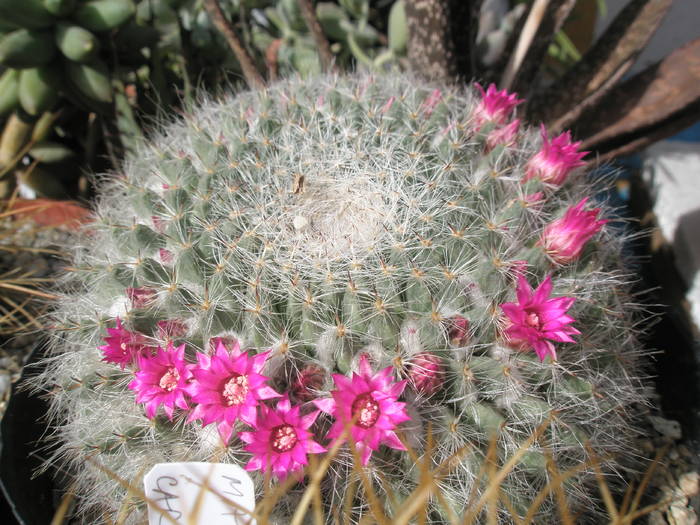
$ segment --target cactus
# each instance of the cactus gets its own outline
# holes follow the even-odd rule
[[[122,511],[125,489],[94,466],[95,462],[139,486],[142,474],[157,462],[221,460],[246,465],[263,493],[266,443],[260,443],[260,431],[271,435],[268,453],[288,454],[297,430],[312,454],[328,447],[348,413],[359,417],[352,434],[379,493],[401,500],[420,482],[420,471],[406,447],[437,465],[465,446],[467,451],[439,481],[442,496],[430,503],[429,523],[446,523],[451,511],[461,514],[468,495],[483,489],[478,473],[493,435],[504,461],[549,416],[545,431],[501,484],[513,511],[522,513],[549,478],[546,458],[551,454],[561,471],[587,460],[590,452],[619,455],[610,476],[620,473],[631,456],[635,408],[646,400],[641,381],[637,319],[621,257],[621,235],[600,221],[586,230],[583,250],[561,247],[577,236],[569,216],[582,210],[581,199],[601,188],[574,170],[583,154],[566,134],[550,141],[536,131],[511,129],[507,144],[486,140],[509,123],[518,98],[499,91],[438,89],[411,76],[357,76],[286,80],[263,90],[204,102],[171,124],[124,163],[122,174],[106,185],[93,222],[76,250],[74,267],[55,311],[55,335],[45,369],[34,379],[33,388],[49,392],[58,444],[51,460],[71,465],[84,509],[97,506],[101,517]],[[331,509],[351,484],[350,451],[343,447],[323,482],[324,504]],[[591,473],[585,469],[565,486],[571,506],[596,519]],[[282,500],[272,521],[287,524],[302,486],[296,484]],[[555,521],[554,499],[545,501],[536,522]],[[218,373],[225,384],[221,408],[211,404]],[[297,456],[285,467],[269,465],[278,479],[299,465]],[[142,520],[144,505],[131,499],[131,521]],[[550,228],[545,250],[541,233],[575,204],[579,207]],[[257,394],[238,407],[238,399],[256,384]],[[286,425],[267,429],[271,412]],[[349,508],[364,512],[367,504],[358,497]],[[564,263],[549,256],[555,251],[569,255]],[[235,408],[231,421],[216,415]],[[545,182],[548,169],[556,174],[556,183]],[[254,423],[255,405],[266,421]],[[297,407],[308,417],[301,428]],[[561,150],[570,155],[562,167]]]

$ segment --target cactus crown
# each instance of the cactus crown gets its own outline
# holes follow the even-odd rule
[[[186,343],[185,359],[194,364],[195,353],[210,354],[213,341],[237,340],[250,355],[270,349],[263,371],[270,385],[307,412],[334,387],[329,374],[391,367],[392,381],[409,379],[401,398],[409,419],[396,428],[406,444],[422,454],[430,428],[435,442],[432,461],[439,463],[466,444],[470,450],[440,483],[444,498],[430,508],[431,521],[441,523],[448,504],[457,512],[474,485],[491,435],[497,431],[499,455],[506,458],[553,412],[546,434],[530,449],[502,485],[517,512],[523,512],[547,479],[546,448],[562,470],[587,458],[584,442],[601,452],[624,452],[633,433],[631,408],[645,399],[637,378],[640,349],[620,258],[621,237],[604,230],[587,244],[580,257],[564,265],[554,263],[538,242],[544,227],[592,190],[585,178],[572,175],[558,188],[524,175],[542,140],[535,131],[518,132],[499,144],[486,139],[502,123],[473,121],[480,98],[474,91],[438,90],[410,76],[354,76],[284,81],[265,90],[203,102],[125,162],[124,173],[109,183],[81,247],[63,299],[57,307],[58,335],[46,370],[34,381],[37,388],[53,389],[51,414],[59,420],[60,445],[54,459],[68,458],[79,471],[85,505],[120,505],[122,488],[83,460],[89,454],[126,480],[161,461],[222,459],[242,463],[251,458],[235,435],[224,449],[212,428],[188,424],[185,409],[149,420],[127,387],[134,374],[104,361],[99,348],[117,316],[144,346]],[[577,343],[556,343],[559,359],[540,361],[528,345],[508,337],[511,321],[498,306],[515,299],[524,278],[534,285],[552,277],[554,299],[575,321]],[[378,448],[368,463],[400,497],[418,483],[418,467],[395,446]],[[349,484],[350,454],[345,450],[334,463],[324,483],[329,506]],[[583,474],[566,487],[572,503],[591,503]],[[294,488],[280,506],[276,519],[286,524],[298,494]],[[334,418],[322,414],[312,429],[320,443]],[[549,519],[552,501],[542,505],[542,521]],[[543,323],[532,310],[524,322]],[[235,430],[251,430],[239,420]]]

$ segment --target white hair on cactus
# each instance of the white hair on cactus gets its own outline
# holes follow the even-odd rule
[[[491,435],[497,433],[499,458],[506,461],[551,410],[555,415],[542,438],[563,472],[589,457],[584,440],[597,452],[629,460],[637,406],[645,402],[637,305],[627,290],[632,279],[621,255],[626,232],[605,228],[575,262],[554,267],[537,243],[544,226],[571,206],[609,184],[573,174],[557,189],[524,179],[529,159],[541,148],[542,134],[524,128],[510,145],[489,149],[473,115],[479,100],[470,89],[440,88],[407,75],[353,76],[287,80],[265,88],[216,100],[205,98],[183,118],[164,123],[136,155],[126,160],[120,176],[106,180],[96,210],[96,221],[76,244],[74,267],[54,312],[55,335],[45,369],[31,382],[37,391],[49,392],[57,446],[49,462],[66,464],[74,472],[81,508],[111,519],[120,511],[126,490],[84,458],[90,457],[123,478],[135,481],[157,461],[218,460],[244,464],[250,457],[237,437],[221,449],[216,433],[187,422],[187,411],[177,410],[172,421],[160,414],[150,421],[128,387],[135,371],[104,362],[100,348],[118,316],[128,330],[156,342],[163,322],[178,322],[187,329],[172,339],[186,347],[188,362],[195,363],[195,352],[209,352],[212,336],[235,336],[243,350],[271,351],[264,372],[282,393],[327,396],[332,388],[331,374],[359,373],[359,357],[365,354],[374,372],[391,365],[395,379],[409,378],[404,398],[413,421],[399,427],[419,454],[426,454],[427,430],[432,429],[434,446],[429,463],[454,462],[454,469],[438,482],[444,496],[428,504],[431,523],[447,522],[441,500],[460,512],[468,495],[484,492],[478,477]],[[554,274],[552,296],[576,299],[569,312],[581,334],[574,343],[557,343],[558,361],[541,362],[529,348],[516,348],[503,337],[509,323],[498,305],[515,300],[519,274],[533,286]],[[406,497],[422,480],[410,455],[384,447],[374,453],[367,472],[381,498]],[[501,488],[520,513],[545,485],[548,474],[543,448],[534,447],[505,479]],[[337,507],[352,483],[352,454],[342,448],[322,484],[325,507]],[[591,472],[584,471],[565,488],[571,501],[594,516],[597,506],[589,488]],[[273,521],[288,523],[302,491],[297,486],[281,499]],[[151,291],[155,300],[141,306],[128,302],[127,288]],[[554,497],[544,500],[537,523],[556,521]],[[131,523],[143,519],[143,507],[127,501]],[[367,503],[358,497],[351,518],[358,523]],[[319,416],[315,430],[320,440],[331,419]],[[612,477],[625,470],[625,462],[607,464]],[[411,377],[417,355],[422,373],[436,375]],[[465,446],[471,452],[457,461],[450,457]],[[264,476],[254,475],[258,492],[263,493]],[[422,380],[429,392],[414,388]]]

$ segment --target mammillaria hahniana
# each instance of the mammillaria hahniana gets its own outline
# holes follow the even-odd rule
[[[429,520],[440,524],[451,511],[461,514],[467,494],[483,490],[478,476],[491,437],[496,433],[499,458],[506,459],[551,415],[548,426],[501,484],[512,508],[500,512],[524,512],[548,479],[547,456],[563,470],[589,458],[589,450],[629,458],[635,408],[646,399],[639,377],[641,346],[621,253],[622,237],[596,218],[607,209],[582,210],[598,186],[577,170],[583,155],[567,133],[554,138],[521,127],[513,116],[518,97],[491,87],[480,91],[438,88],[408,76],[352,75],[280,82],[263,90],[207,100],[166,125],[105,184],[94,221],[77,245],[74,268],[54,313],[56,320],[51,354],[33,386],[49,393],[59,446],[51,460],[66,461],[74,471],[83,508],[118,513],[125,496],[124,488],[95,466],[95,462],[138,485],[140,474],[157,462],[221,460],[249,466],[261,492],[266,469],[275,478],[298,477],[310,454],[323,454],[347,423],[379,494],[401,498],[419,483],[420,471],[406,448],[421,456],[431,439],[431,464],[440,464],[460,449],[467,450],[439,482],[441,498],[430,503]],[[324,505],[330,510],[351,484],[352,454],[343,446],[323,481]],[[585,469],[564,487],[571,505],[594,514],[590,472]],[[303,488],[303,481],[284,495],[271,519],[286,524]],[[555,519],[553,496],[543,502],[538,523]],[[133,522],[142,516],[144,504],[133,501],[128,506]],[[356,496],[353,520],[368,510],[365,502]]]

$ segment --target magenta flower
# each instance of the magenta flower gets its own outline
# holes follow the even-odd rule
[[[175,407],[185,410],[189,408],[185,397],[190,379],[192,378],[191,365],[186,364],[184,360],[184,344],[175,348],[170,344],[166,350],[158,347],[155,355],[138,355],[138,361],[139,371],[136,372],[135,377],[128,385],[129,389],[136,391],[136,403],[144,403],[147,417],[151,419],[155,417],[158,407],[162,405],[167,416],[172,420]]]
[[[239,419],[255,427],[257,414],[256,409],[261,400],[280,397],[278,393],[266,384],[267,378],[260,373],[270,352],[265,352],[251,356],[247,352],[241,352],[238,341],[229,354],[223,343],[219,342],[215,353],[211,356],[201,353],[197,354],[198,364],[193,370],[194,379],[189,390],[195,407],[188,419],[188,423],[200,418],[204,426],[216,422],[219,433],[225,443],[229,441],[235,421]]]
[[[506,89],[499,91],[493,83],[489,85],[486,92],[478,82],[474,84],[481,94],[482,98],[473,113],[474,126],[477,131],[487,122],[492,122],[500,126],[506,124],[514,108],[518,105],[525,101],[523,99],[518,99],[516,93],[508,93]]]
[[[410,382],[415,390],[428,396],[433,394],[439,390],[444,383],[445,377],[445,373],[442,361],[439,357],[434,354],[427,352],[422,352],[415,355],[408,364]]]
[[[520,124],[520,119],[516,119],[504,126],[496,128],[489,133],[486,139],[486,148],[488,152],[500,145],[507,146],[512,145],[516,140]]]
[[[264,472],[270,471],[278,480],[284,480],[289,474],[302,471],[304,466],[308,464],[307,454],[315,454],[325,452],[325,448],[313,440],[313,434],[309,429],[313,424],[319,414],[318,410],[301,417],[299,405],[292,408],[289,400],[286,396],[279,400],[275,409],[270,408],[263,404],[260,405],[260,412],[255,430],[238,434],[241,440],[248,444],[244,450],[253,453],[253,458],[246,464],[245,469],[249,471],[260,470]]]
[[[523,181],[527,181],[533,178],[538,178],[544,182],[559,186],[564,182],[571,170],[585,164],[581,159],[589,152],[577,150],[582,142],[571,142],[571,132],[567,131],[549,140],[547,134],[545,126],[541,124],[541,131],[543,142],[541,149],[528,162],[526,169],[526,174]]]
[[[340,437],[346,426],[351,424],[350,437],[360,453],[362,464],[367,464],[373,451],[378,450],[381,443],[398,450],[406,450],[394,431],[398,424],[410,419],[405,410],[405,403],[396,401],[405,388],[406,380],[392,383],[390,366],[373,375],[367,357],[362,355],[359,361],[360,374],[353,373],[352,380],[341,374],[332,375],[337,388],[332,393],[332,398],[317,399],[313,402],[319,409],[337,418],[326,436],[330,439]]]
[[[570,325],[575,320],[565,313],[571,307],[576,299],[571,297],[560,297],[549,299],[553,286],[550,275],[545,279],[534,292],[523,275],[519,275],[517,287],[517,303],[506,303],[499,305],[508,318],[509,324],[504,331],[509,343],[524,349],[533,348],[542,362],[549,355],[556,360],[555,346],[550,341],[565,342],[576,342],[569,336],[581,333]]]
[[[596,220],[600,212],[599,207],[588,211],[582,210],[588,198],[584,198],[576,205],[568,209],[562,217],[554,221],[546,226],[539,242],[544,248],[547,254],[557,263],[564,264],[571,262],[579,257],[586,242],[601,229],[608,220]]]
[[[108,336],[103,338],[107,344],[99,347],[103,354],[103,361],[111,363],[118,364],[122,369],[133,364],[144,348],[147,348],[144,337],[137,333],[128,331],[123,327],[119,318],[116,318],[116,328],[107,328]]]

